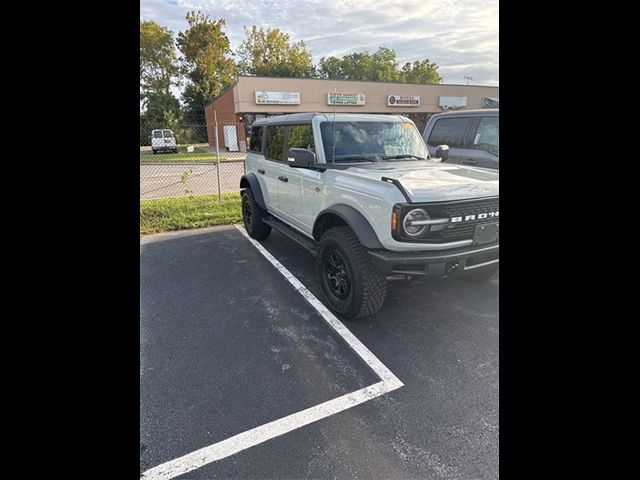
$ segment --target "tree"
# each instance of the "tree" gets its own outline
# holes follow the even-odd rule
[[[170,93],[170,87],[178,84],[177,78],[178,70],[175,46],[172,32],[168,28],[159,26],[155,21],[142,20],[140,24],[140,91],[141,99],[145,105],[151,96],[158,95],[166,95]]]
[[[400,80],[400,75],[396,58],[396,54],[394,50],[386,47],[380,47],[371,57],[372,70],[371,75],[378,81],[388,81],[388,82]]]
[[[237,51],[240,58],[238,65],[239,73],[260,76],[289,77],[312,77],[315,73],[311,55],[302,40],[291,44],[289,35],[276,28],[274,29],[269,28],[265,30],[254,25],[250,30],[244,27],[246,37]]]
[[[404,65],[402,69],[402,81],[406,83],[412,83],[427,84],[431,83],[436,84],[441,83],[443,79],[437,71],[439,67],[434,62],[430,62],[428,58],[421,61],[419,60],[413,63],[409,62]]]
[[[342,70],[342,60],[334,56],[328,57],[321,57],[318,67],[318,77],[325,79],[340,80],[344,80],[345,76]]]
[[[318,74],[320,78],[344,80],[354,80],[421,83],[442,83],[442,78],[437,72],[438,66],[427,59],[405,64],[400,71],[397,63],[395,50],[381,46],[375,53],[371,54],[366,51],[349,54],[339,58],[334,56],[321,58],[318,67]]]
[[[229,40],[223,29],[226,24],[224,19],[212,20],[205,14],[201,12],[191,11],[185,16],[189,26],[185,31],[178,33],[177,44],[182,56],[182,60],[188,82],[183,93],[183,98],[191,113],[203,114],[204,107],[225,88],[234,82],[236,70],[234,61],[228,57],[231,53]]]
[[[154,129],[165,128],[169,128],[176,132],[179,130],[179,126],[182,120],[182,113],[180,104],[178,100],[171,92],[166,93],[150,93],[145,99],[146,111],[144,116],[140,120],[140,145],[149,145],[151,131]]]

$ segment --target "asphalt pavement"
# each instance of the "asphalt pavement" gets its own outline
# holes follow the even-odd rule
[[[140,468],[141,472],[232,436],[375,383],[380,380],[368,366],[239,231],[230,226],[148,236],[141,241],[140,269]],[[391,479],[489,479],[498,478],[498,285],[498,277],[483,285],[456,281],[429,284],[392,281],[382,312],[344,325],[404,383],[403,387],[175,478],[184,479],[226,478],[261,479],[334,478]],[[260,243],[319,299],[324,301],[312,257],[277,232]]]

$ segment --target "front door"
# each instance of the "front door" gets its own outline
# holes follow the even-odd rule
[[[440,118],[436,120],[431,130],[427,139],[427,143],[431,156],[434,156],[437,146],[442,145],[449,145],[448,163],[462,163],[464,152],[464,136],[472,119],[471,117],[460,117],[456,116],[449,118]]]

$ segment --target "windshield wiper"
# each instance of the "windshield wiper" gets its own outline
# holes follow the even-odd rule
[[[354,160],[362,160],[370,162],[375,163],[375,160],[370,159],[364,156],[358,155],[349,155],[347,156],[342,157],[338,158],[335,158],[334,161],[336,163],[344,162]]]
[[[424,158],[419,156],[407,154],[400,154],[402,155],[385,156],[381,157],[385,160],[394,159],[407,159],[412,158],[420,160],[427,160]]]

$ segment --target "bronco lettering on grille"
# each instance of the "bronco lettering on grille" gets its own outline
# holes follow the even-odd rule
[[[457,223],[476,220],[476,219],[480,220],[490,218],[495,218],[499,217],[499,211],[493,211],[491,212],[487,212],[485,213],[462,216],[451,217],[450,222],[453,223]]]

